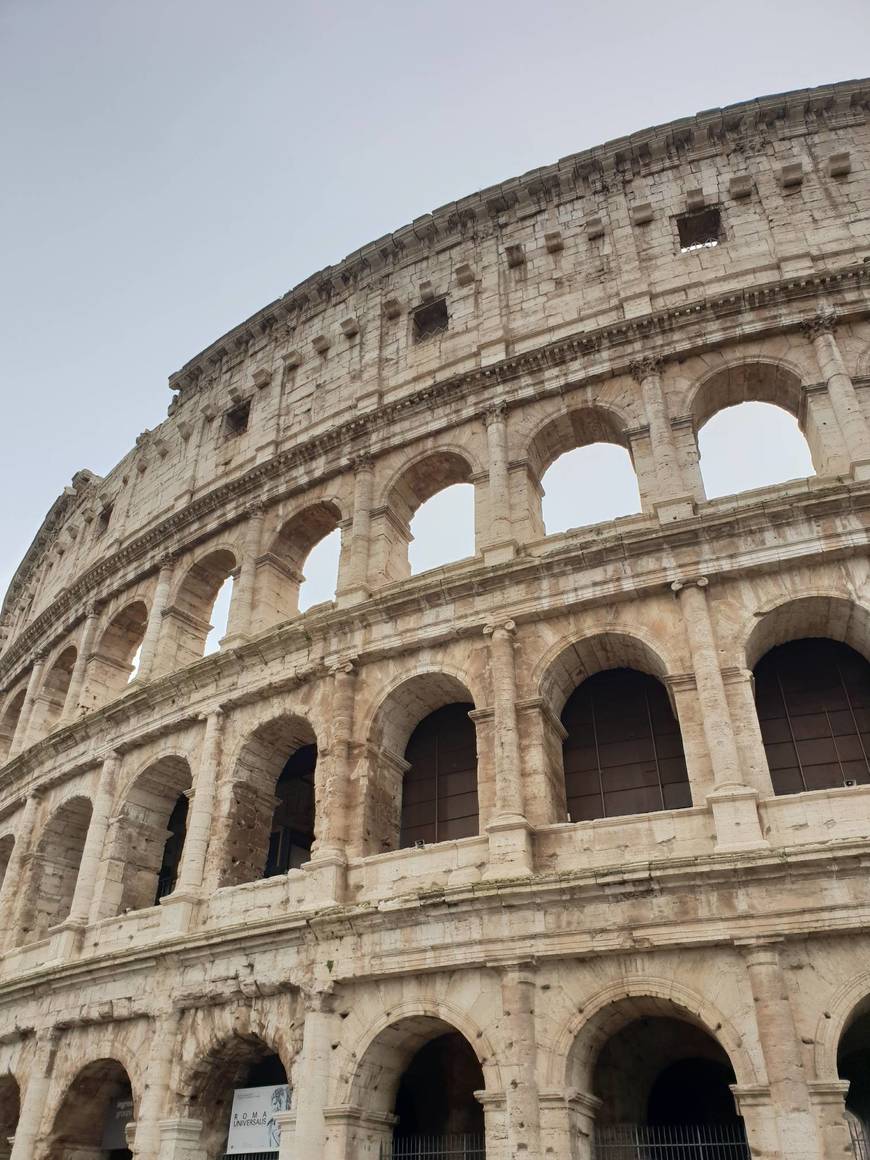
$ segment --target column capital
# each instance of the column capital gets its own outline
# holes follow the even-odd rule
[[[834,333],[839,317],[834,309],[819,309],[813,317],[801,321],[800,328],[807,338],[811,340],[825,333]]]
[[[645,355],[630,361],[628,370],[639,385],[646,379],[660,374],[666,360],[664,355]]]
[[[218,705],[210,710],[200,713],[197,719],[207,725],[212,718],[219,723],[224,716],[226,711],[222,706]]]
[[[508,409],[507,403],[504,399],[494,401],[486,406],[481,413],[481,415],[487,427],[494,423],[505,421]]]
[[[267,502],[263,499],[257,499],[247,504],[244,509],[244,515],[250,519],[262,518],[264,516],[268,506]]]
[[[485,624],[482,631],[485,636],[495,639],[502,639],[506,637],[513,637],[516,633],[516,622],[512,619],[508,619],[504,621],[492,622]]]
[[[349,460],[352,470],[356,473],[373,470],[374,466],[374,456],[368,451],[358,453]]]
[[[676,596],[682,591],[695,587],[699,589],[703,590],[709,586],[709,579],[704,575],[686,579],[677,579],[672,582],[670,587]]]
[[[359,673],[356,664],[358,658],[355,653],[353,656],[335,658],[327,661],[326,666],[327,673],[335,677],[342,674],[350,676],[355,676]]]

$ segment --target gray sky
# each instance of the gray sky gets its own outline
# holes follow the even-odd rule
[[[870,71],[870,7],[865,0],[792,1],[736,0],[725,6],[666,0],[604,4],[462,0],[316,3],[304,0],[0,0],[0,118],[2,266],[0,313],[3,434],[0,493],[4,497],[0,566],[1,593],[52,502],[79,467],[108,472],[141,432],[166,416],[168,375],[209,342],[314,271],[444,202],[619,135],[704,109],[775,92],[856,77]]]

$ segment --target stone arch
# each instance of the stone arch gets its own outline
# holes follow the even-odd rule
[[[412,539],[411,521],[421,506],[441,491],[456,484],[473,484],[482,473],[480,467],[465,448],[442,445],[422,452],[406,461],[394,473],[382,492],[382,501],[373,514],[372,531],[374,554],[373,569],[383,583],[403,579],[410,575],[408,547]],[[477,508],[477,492],[475,488],[475,508]]]
[[[8,832],[0,836],[0,887],[1,887],[7,871],[12,853],[15,843],[15,837],[13,833]]]
[[[766,1078],[760,1058],[757,1065],[742,1035],[717,1007],[704,996],[671,979],[628,975],[597,990],[562,1027],[555,1040],[547,1066],[549,1084],[591,1093],[593,1068],[601,1048],[614,1033],[642,1016],[666,1016],[692,1023],[718,1043],[730,1059],[738,1084],[751,1086],[765,1083]]]
[[[135,775],[125,793],[113,821],[107,844],[110,870],[107,876],[102,908],[106,915],[151,907],[174,889],[183,843],[187,796],[192,786],[192,773],[187,755],[169,752],[148,761]],[[180,836],[170,832],[170,821],[182,814]],[[184,806],[178,809],[180,799],[184,799]]]
[[[772,607],[755,613],[755,622],[746,635],[744,647],[745,664],[748,669],[753,669],[760,659],[775,646],[804,637],[824,637],[846,643],[870,661],[870,609],[833,591],[829,593],[817,593],[789,597]]]
[[[109,1122],[114,1120],[117,1140],[125,1140],[124,1123],[135,1123],[138,1101],[134,1093],[128,1069],[116,1058],[107,1056],[90,1062],[78,1071],[64,1093],[54,1116],[45,1146],[46,1160],[67,1160],[68,1155],[80,1152],[108,1157],[110,1149],[104,1146],[105,1133]],[[125,1147],[123,1143],[115,1143],[116,1147]]]
[[[290,1060],[284,1045],[262,1027],[252,1028],[247,1020],[223,1034],[213,1034],[208,1045],[184,1071],[177,1086],[178,1109],[183,1116],[203,1122],[199,1144],[208,1160],[216,1160],[222,1153],[227,1136],[234,1088],[246,1086],[264,1086],[271,1083],[288,1085],[287,1102],[281,1110],[289,1110],[289,1093]]]
[[[0,717],[0,763],[4,762],[9,754],[16,729],[19,723],[26,696],[26,683],[9,694]]]
[[[70,644],[65,647],[55,658],[48,670],[34,704],[29,731],[34,740],[50,732],[61,718],[64,708],[78,654],[77,646]]]
[[[40,938],[69,915],[93,806],[89,798],[76,793],[57,806],[42,828],[31,864],[24,907],[21,933],[25,942]]]
[[[21,1100],[20,1089],[18,1081],[11,1071],[0,1076],[0,1160],[7,1160],[11,1153],[11,1146],[8,1141],[15,1135],[20,1112]]]
[[[358,808],[362,818],[363,848],[367,854],[375,854],[398,848],[401,828],[404,780],[411,766],[406,756],[409,743],[418,727],[433,714],[452,705],[473,707],[479,703],[463,676],[444,667],[434,666],[396,677],[370,714],[364,735],[367,739],[364,775],[357,780],[364,796]],[[479,754],[481,747],[477,738],[476,748],[478,811],[486,804],[487,793],[481,791]]]
[[[501,1077],[495,1055],[484,1031],[473,1022],[466,1013],[445,1002],[432,1003],[408,1002],[394,1007],[363,1034],[351,1050],[339,1106],[348,1109],[346,1156],[358,1155],[355,1126],[360,1106],[366,1109],[365,1137],[371,1143],[373,1133],[379,1137],[374,1142],[374,1156],[379,1143],[387,1144],[392,1136],[393,1111],[402,1075],[420,1050],[441,1036],[458,1035],[471,1050],[482,1072],[484,1091],[502,1091]]]
[[[148,616],[148,608],[143,599],[135,599],[113,614],[101,633],[97,647],[89,658],[81,704],[87,709],[93,709],[113,701],[124,692],[134,671],[134,657],[144,638]]]
[[[832,1082],[838,1080],[838,1068],[837,1059],[839,1046],[845,1034],[856,1018],[870,1010],[870,971],[864,971],[841,984],[820,1012],[815,1027],[813,1054],[814,1078],[821,1082]]]
[[[269,714],[242,740],[232,761],[231,797],[226,808],[229,814],[227,843],[219,873],[219,885],[223,887],[258,880],[266,873],[273,823],[282,803],[276,793],[281,778],[293,756],[303,750],[313,750],[311,769],[306,768],[302,776],[313,779],[314,836],[318,828],[321,785],[316,769],[318,741],[314,728],[306,717],[291,711]]]
[[[614,515],[629,515],[650,507],[651,498],[645,463],[636,461],[628,434],[628,425],[623,415],[614,407],[599,403],[567,407],[555,415],[550,415],[538,425],[529,438],[526,453],[533,485],[532,492],[539,497],[533,520],[548,532],[557,529],[547,526],[541,501],[548,491],[544,477],[562,456],[597,444],[620,448],[627,454],[624,471],[606,461],[602,467],[603,471],[613,470],[617,484],[622,482],[623,475],[633,475],[638,490],[633,503],[626,502],[624,510],[619,509]],[[583,518],[583,508],[577,508],[577,518],[571,526],[600,522],[601,517],[590,511],[589,518]],[[578,498],[575,488],[571,493],[573,500]]]
[[[238,565],[238,555],[234,546],[212,544],[191,563],[176,584],[173,598],[163,615],[164,621],[161,633],[158,666],[161,672],[173,671],[199,660],[204,654],[207,638],[212,628],[211,617],[219,593],[224,583],[235,575]]]
[[[271,538],[264,556],[258,562],[255,616],[258,626],[267,626],[280,622],[298,614],[300,589],[305,579],[303,568],[312,550],[326,537],[342,527],[344,517],[338,504],[332,499],[323,499],[305,505],[283,520]]]

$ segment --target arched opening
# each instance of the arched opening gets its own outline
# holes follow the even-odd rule
[[[323,501],[303,509],[282,524],[268,551],[258,565],[257,592],[255,615],[257,627],[264,627],[281,622],[314,605],[334,598],[337,585],[339,557],[341,549],[340,512],[335,503]]]
[[[43,682],[42,688],[34,703],[32,723],[29,733],[33,738],[39,738],[52,730],[60,718],[63,711],[77,657],[77,649],[73,646],[67,646],[55,660]]]
[[[7,702],[5,709],[0,720],[0,764],[8,758],[15,732],[19,722],[26,695],[26,688],[22,687],[11,695]]]
[[[11,1154],[12,1147],[10,1140],[14,1137],[17,1127],[20,1111],[20,1092],[18,1082],[12,1074],[8,1073],[0,1077],[0,1160],[8,1160]]]
[[[815,474],[809,446],[794,416],[777,405],[754,401],[723,407],[699,430],[698,441],[700,456],[699,464],[706,495],[709,499],[804,478]]]
[[[69,1088],[55,1116],[46,1150],[47,1160],[68,1160],[72,1156],[85,1156],[107,1160],[131,1160],[132,1154],[127,1137],[127,1126],[135,1122],[136,1115],[132,1089],[128,1074],[121,1064],[111,1058],[91,1062],[80,1071]]]
[[[89,659],[81,704],[89,710],[111,702],[123,693],[134,673],[134,658],[144,638],[147,623],[148,611],[143,601],[135,601],[115,615],[103,633],[97,648]]]
[[[15,841],[13,834],[5,834],[0,840],[0,888],[7,872]]]
[[[39,840],[31,867],[31,874],[22,930],[23,938],[40,938],[68,916],[72,903],[82,855],[92,812],[91,802],[85,797],[74,797],[62,805],[49,819]]]
[[[590,406],[563,412],[547,422],[530,441],[528,456],[534,496],[530,501],[536,510],[534,522],[547,535],[640,512],[649,503],[641,501],[648,488],[638,476],[644,474],[644,465],[633,462],[625,426],[615,413],[603,407]]]
[[[701,1027],[672,1015],[652,1014],[628,1021],[605,1040],[596,1057],[592,1073],[593,1094],[602,1101],[595,1115],[594,1158],[601,1160],[619,1153],[621,1160],[644,1160],[652,1154],[670,1160],[749,1160],[750,1154],[731,1088],[736,1079],[729,1058],[720,1045]]]
[[[691,792],[679,724],[660,676],[665,674],[660,661],[640,640],[616,635],[605,635],[580,641],[559,655],[544,682],[544,690],[554,707],[563,701],[560,719],[565,731],[561,752],[567,812],[573,822],[656,811],[689,809]]]
[[[598,442],[563,453],[547,470],[541,481],[543,491],[542,510],[546,535],[639,513],[642,509],[637,480],[628,450],[615,444]]]
[[[373,854],[426,842],[453,840],[479,833],[477,740],[475,726],[468,714],[475,708],[470,691],[459,679],[449,674],[435,671],[412,676],[392,690],[379,707],[373,719],[367,758],[369,767],[365,782],[361,851]]]
[[[226,865],[221,869],[220,886],[235,885],[286,872],[300,866],[310,858],[315,837],[317,743],[311,726],[301,718],[286,715],[260,726],[242,747],[233,780]]]
[[[855,1154],[861,1160],[865,1160],[870,1153],[870,1000],[864,1000],[854,1011],[838,1045],[837,1066],[839,1078],[850,1083],[845,1099],[846,1113]]]
[[[385,1160],[423,1160],[430,1157],[447,1160],[485,1160],[484,1115],[477,1094],[486,1088],[481,1062],[467,1039],[446,1021],[429,1016],[415,1016],[402,1019],[381,1032],[364,1053],[352,1087],[365,1099],[367,1110],[384,1123],[380,1154]],[[391,1117],[396,1117],[392,1129],[388,1125]]]
[[[372,526],[376,569],[385,581],[397,580],[474,554],[474,523],[474,489],[471,485],[473,470],[468,460],[454,451],[438,451],[428,455],[407,469],[389,491],[384,511],[373,519]],[[448,493],[437,503],[428,504],[441,493]]]
[[[274,1116],[290,1109],[291,1096],[286,1069],[281,1059],[270,1047],[257,1037],[237,1035],[224,1042],[197,1067],[190,1080],[188,1090],[182,1092],[188,1117],[203,1121],[200,1146],[208,1160],[214,1160],[225,1155],[260,1156],[270,1153],[277,1155],[281,1131]]]
[[[825,638],[809,637],[774,646],[759,660],[754,669],[756,706],[773,787],[776,795],[870,783],[870,663],[847,644]]]
[[[475,727],[468,714],[473,708],[472,702],[447,704],[426,716],[415,728],[408,742],[404,756],[408,766],[403,779],[400,836],[401,847],[459,839],[476,835],[479,830],[479,812],[477,786],[477,756]]]
[[[410,521],[409,565],[411,574],[415,575],[475,555],[474,487],[470,484],[460,483],[447,486],[420,505]]]
[[[139,910],[152,906],[174,890],[178,876],[186,831],[188,796],[192,783],[191,771],[186,758],[167,754],[139,775],[129,791],[118,815],[110,845],[112,860],[118,871],[110,877],[121,889],[115,911]]]
[[[232,580],[238,563],[232,552],[226,549],[218,549],[205,555],[190,568],[179,585],[173,604],[164,611],[164,625],[161,638],[159,669],[163,672],[173,671],[197,661],[208,651],[214,651],[226,633],[233,587]]]

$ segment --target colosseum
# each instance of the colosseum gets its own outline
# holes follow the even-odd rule
[[[870,587],[870,81],[852,81],[712,110],[591,149],[440,208],[314,275],[218,340],[171,377],[169,413],[103,478],[81,469],[52,506],[14,577],[3,607],[0,665],[0,1152],[14,1160],[214,1160],[222,1156],[292,1160],[828,1160],[866,1152],[870,1102]],[[697,434],[719,412],[751,400],[781,408],[812,456],[808,478],[707,499]],[[637,514],[547,535],[541,479],[561,455],[603,442],[630,460],[640,500]],[[460,483],[473,498],[473,554],[422,572],[409,564],[412,519],[435,494]],[[299,595],[310,552],[329,535],[340,540],[335,597],[304,608]],[[216,597],[233,582],[221,647],[206,649]]]

